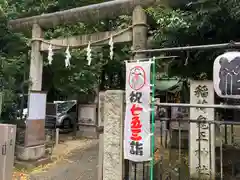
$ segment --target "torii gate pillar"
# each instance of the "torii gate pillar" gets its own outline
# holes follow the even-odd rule
[[[29,79],[31,82],[30,87],[29,85],[29,90],[37,91],[41,91],[42,89],[42,80],[43,64],[43,60],[42,55],[40,50],[41,46],[41,42],[35,39],[40,38],[42,38],[43,32],[41,28],[38,24],[33,24],[32,31],[32,38],[33,40],[31,46],[31,50],[30,71]],[[26,126],[24,142],[24,146],[17,146],[17,159],[26,161],[30,160],[32,161],[40,159],[45,156],[45,144],[44,144],[42,139],[37,140],[39,139],[37,137],[33,137],[34,141],[35,146],[28,147],[29,142],[28,141],[33,138],[32,137],[31,132],[35,132],[37,127],[29,126],[28,125],[28,120],[26,120]],[[45,127],[41,125],[40,129],[45,132]],[[28,99],[28,104],[32,103],[30,102],[31,98]],[[42,123],[40,124],[44,124],[46,123]]]
[[[105,96],[104,115],[104,139],[103,144],[104,148],[103,153],[103,180],[110,180],[114,179],[117,180],[121,180],[125,178],[132,179],[130,173],[128,177],[124,177],[129,170],[132,166],[130,168],[128,163],[124,164],[123,149],[124,135],[123,137],[124,117],[124,92],[117,90],[110,90],[106,92]],[[132,32],[132,50],[138,50],[145,49],[147,44],[147,20],[145,12],[141,6],[136,6],[133,11],[132,18],[133,27]],[[135,54],[133,59],[145,58],[145,53],[141,54]],[[138,171],[142,171],[139,168]]]
[[[142,50],[147,49],[147,39],[148,41],[147,32],[147,16],[144,10],[141,6],[136,6],[133,11],[132,18],[133,29],[132,48],[134,50]],[[125,167],[123,168],[125,172],[125,176],[127,172],[131,172],[127,175],[130,179],[134,177],[134,174],[133,174],[135,166],[134,167],[132,163],[128,163],[128,162],[124,164]],[[133,59],[135,60],[142,59],[146,58],[146,53],[135,53]],[[138,165],[136,171],[139,172],[137,176],[137,178],[142,178],[141,176],[141,172],[143,172],[143,167]],[[122,143],[124,139],[124,137],[123,136]]]
[[[42,89],[42,78],[43,64],[43,60],[42,55],[40,51],[41,46],[41,42],[33,39],[42,38],[43,33],[41,27],[37,24],[33,24],[32,33],[32,38],[33,40],[31,46],[31,53],[30,72],[30,77],[31,83],[30,90],[41,91]]]
[[[148,40],[147,33],[147,16],[144,10],[141,6],[136,6],[133,11],[132,18],[133,32],[132,49],[135,50],[142,50],[147,48],[147,38]],[[134,59],[141,59],[146,57],[146,53],[138,53],[134,55]]]

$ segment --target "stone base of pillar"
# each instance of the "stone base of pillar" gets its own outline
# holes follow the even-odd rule
[[[16,148],[16,154],[15,167],[22,169],[22,168],[31,170],[32,169],[40,165],[42,165],[47,164],[51,162],[51,160],[50,156],[46,156],[45,153],[45,145],[42,145],[30,147],[26,147],[17,145]]]
[[[45,157],[45,145],[42,145],[30,147],[26,147],[18,145],[16,147],[16,156],[18,160],[23,161],[35,161],[44,157]]]
[[[81,125],[80,124],[79,129],[76,134],[77,138],[78,137],[93,138],[96,139],[98,138],[98,134],[97,127],[94,125]]]

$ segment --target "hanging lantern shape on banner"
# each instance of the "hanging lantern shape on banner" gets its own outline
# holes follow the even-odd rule
[[[91,54],[91,45],[90,41],[89,41],[87,49],[87,56],[88,66],[92,65],[91,64],[91,59],[92,61]]]
[[[214,89],[217,95],[223,98],[228,98],[239,99],[240,97],[240,52],[235,51],[233,52],[227,52],[217,57],[214,62],[213,71],[213,75]]]
[[[70,63],[71,55],[69,50],[69,46],[68,46],[65,52],[65,56],[66,54],[65,59],[65,67],[70,67]]]
[[[110,50],[110,52],[109,56],[110,54],[110,59],[113,60],[113,54],[114,54],[113,50],[114,46],[113,37],[111,34],[109,42]]]
[[[53,60],[53,56],[54,54],[52,49],[52,45],[50,44],[48,48],[48,64],[51,65]]]

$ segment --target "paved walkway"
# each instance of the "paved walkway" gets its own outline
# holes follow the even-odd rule
[[[65,159],[64,161],[59,163],[45,172],[38,174],[31,175],[30,178],[32,180],[97,180],[97,173],[98,151],[98,140],[94,140],[90,147],[84,150],[82,149],[73,151],[67,161]]]

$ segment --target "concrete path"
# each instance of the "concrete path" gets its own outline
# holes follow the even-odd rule
[[[51,168],[46,172],[31,175],[30,178],[32,180],[97,180],[97,175],[98,153],[98,140],[94,140],[92,144],[88,148],[83,150],[83,149],[73,151],[68,159],[61,162]]]

